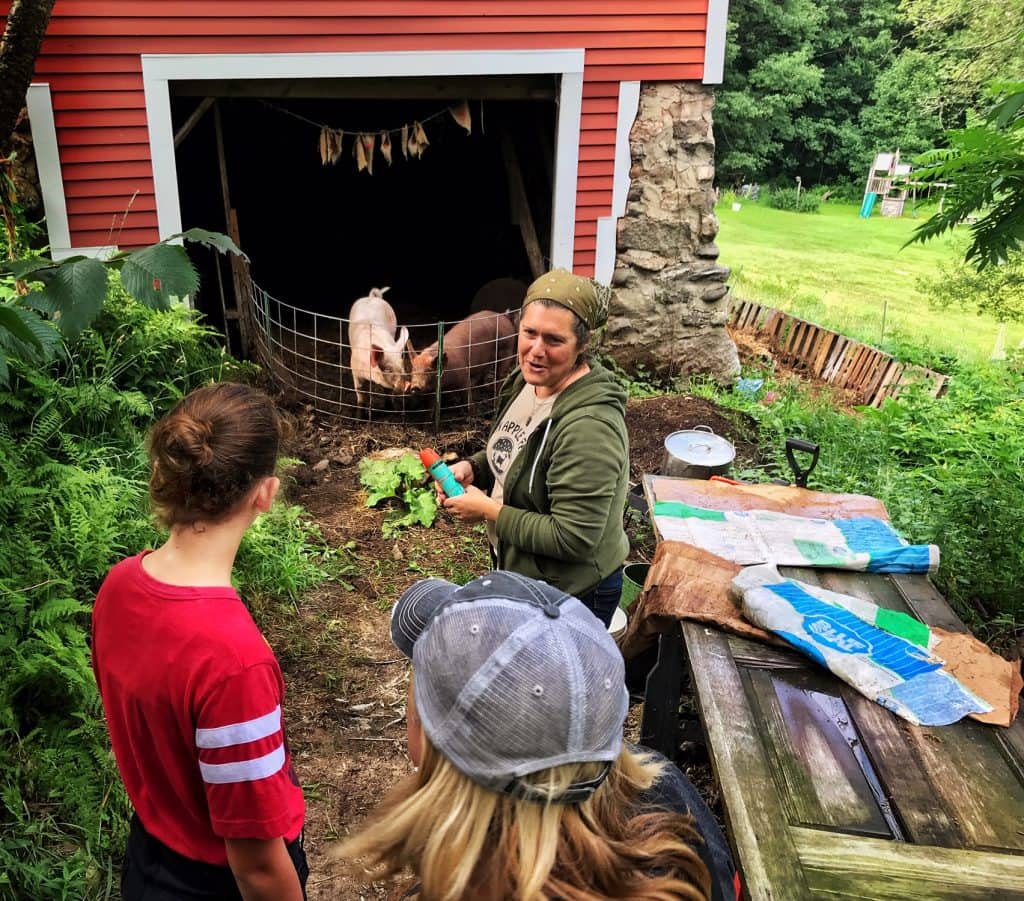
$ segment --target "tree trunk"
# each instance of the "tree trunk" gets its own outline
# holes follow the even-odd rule
[[[0,47],[0,159],[6,158],[11,151],[11,139],[20,111],[24,107],[26,94],[32,77],[36,60],[40,52],[55,0],[13,0],[7,18],[6,27]]]

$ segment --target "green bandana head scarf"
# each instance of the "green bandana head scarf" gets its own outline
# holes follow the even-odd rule
[[[605,324],[608,316],[608,297],[606,291],[597,287],[590,279],[576,275],[566,269],[554,269],[534,281],[529,287],[522,305],[524,309],[533,301],[545,299],[553,301],[575,313],[591,331]]]

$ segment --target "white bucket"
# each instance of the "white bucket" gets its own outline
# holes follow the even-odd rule
[[[617,606],[614,612],[610,623],[607,628],[613,639],[618,640],[624,633],[626,629],[628,620],[625,611],[621,608]]]

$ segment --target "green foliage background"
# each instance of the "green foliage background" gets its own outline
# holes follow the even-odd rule
[[[126,831],[128,807],[109,746],[89,657],[89,618],[94,594],[109,567],[118,559],[160,541],[147,510],[147,468],[143,444],[146,428],[193,387],[215,380],[245,377],[246,371],[222,352],[206,328],[181,306],[162,311],[144,308],[116,288],[96,322],[45,365],[11,361],[9,386],[0,387],[0,573],[0,823],[0,899],[106,898],[115,890]],[[331,555],[298,510],[281,506],[262,519],[246,539],[236,567],[240,591],[250,600],[268,596],[294,598],[327,575]]]
[[[899,150],[906,159],[942,144],[945,130],[962,127],[987,106],[986,88],[992,80],[1024,77],[1024,5],[980,0],[863,0],[853,4],[838,0],[733,0],[730,4],[724,82],[718,92],[714,119],[718,183],[727,188],[751,181],[790,183],[800,174],[805,186],[853,181],[863,192],[863,179],[876,152]]]

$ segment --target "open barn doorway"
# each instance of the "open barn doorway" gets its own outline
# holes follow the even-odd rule
[[[171,82],[171,115],[177,135],[176,163],[182,224],[230,232],[229,215],[234,217],[241,246],[249,256],[251,280],[275,299],[310,313],[346,317],[353,302],[374,287],[390,287],[387,297],[402,324],[417,325],[457,320],[469,312],[474,296],[485,283],[504,277],[527,283],[550,263],[557,75],[286,81]],[[230,265],[210,254],[196,253],[203,284],[195,305],[226,335],[236,354],[242,339],[230,310],[236,305]],[[336,161],[323,164],[320,146],[321,128],[344,133]],[[413,132],[418,122],[429,143],[417,154],[403,153],[401,129]],[[360,168],[359,134],[373,136],[372,167]],[[390,136],[390,165],[381,148],[383,132]]]

